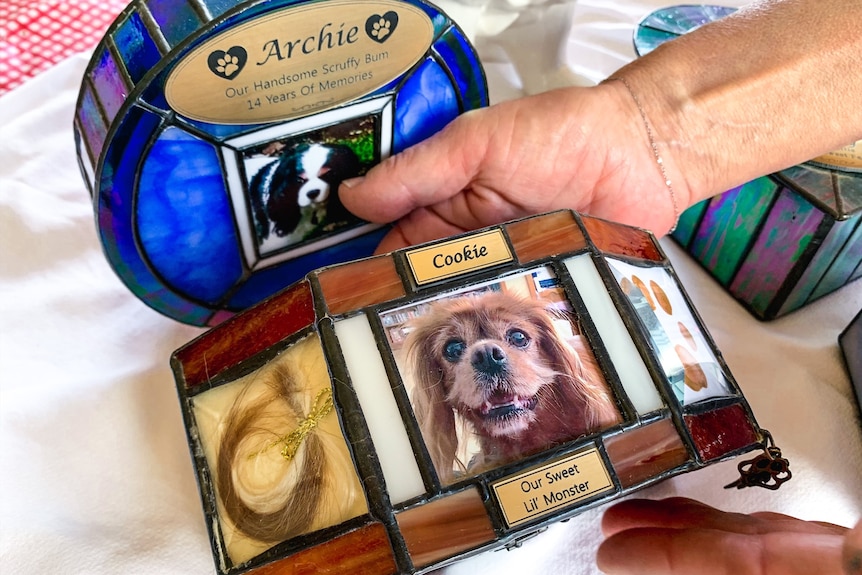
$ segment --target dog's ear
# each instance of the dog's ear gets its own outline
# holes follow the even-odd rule
[[[346,145],[340,144],[333,147],[333,158],[336,169],[333,175],[339,182],[344,179],[360,175],[361,164],[357,155],[352,148]]]
[[[329,183],[332,187],[327,205],[327,216],[330,221],[340,222],[355,218],[344,206],[339,197],[339,186],[343,180],[361,175],[361,165],[358,157],[354,150],[346,145],[341,144],[333,146],[328,164],[332,169],[321,178]]]
[[[454,411],[447,402],[444,382],[445,372],[444,368],[440,363],[439,352],[433,349],[432,339],[425,330],[419,329],[410,334],[407,344],[407,356],[413,380],[413,388],[411,396],[414,412],[431,459],[442,482],[450,482],[454,477],[453,471],[456,460],[458,441]]]
[[[266,210],[266,204],[269,194],[269,190],[266,183],[269,178],[271,173],[276,167],[278,161],[272,161],[261,168],[254,174],[249,185],[248,194],[257,235],[258,240],[261,242],[269,237],[270,222]]]
[[[277,160],[275,169],[270,180],[270,187],[266,207],[268,216],[275,226],[280,235],[287,235],[295,230],[301,219],[301,215],[298,200],[298,193],[301,183],[297,183],[297,158],[295,153],[284,154]]]
[[[541,343],[544,355],[563,376],[558,378],[559,384],[555,391],[560,394],[560,400],[570,405],[574,404],[582,406],[583,424],[586,433],[606,427],[620,421],[620,415],[612,398],[600,369],[590,349],[580,335],[567,339],[563,338],[548,318],[546,336]]]

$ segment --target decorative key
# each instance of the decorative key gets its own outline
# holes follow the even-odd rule
[[[783,457],[780,449],[775,444],[771,435],[768,431],[762,430],[768,442],[764,447],[764,451],[752,459],[742,461],[738,465],[740,478],[724,487],[740,489],[753,486],[757,486],[776,491],[782,484],[791,479],[792,474],[789,468],[789,461]]]

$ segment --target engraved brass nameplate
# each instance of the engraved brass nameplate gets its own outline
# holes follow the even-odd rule
[[[246,124],[286,120],[325,110],[356,99],[385,85],[410,69],[427,51],[433,39],[433,23],[419,7],[390,0],[372,0],[361,2],[338,0],[308,4],[277,11],[236,26],[206,41],[184,57],[170,73],[165,88],[166,98],[173,109],[190,118],[211,123]]]
[[[421,285],[484,269],[496,265],[512,261],[513,257],[501,230],[497,229],[462,238],[415,249],[405,253],[417,284]]]
[[[491,486],[499,502],[507,526],[511,528],[520,524],[543,516],[557,510],[575,505],[579,502],[615,488],[597,448],[592,448],[496,482]]]

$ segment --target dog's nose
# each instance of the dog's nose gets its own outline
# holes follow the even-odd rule
[[[499,345],[488,343],[483,345],[474,351],[471,358],[471,365],[478,371],[485,374],[494,375],[500,373],[505,369],[507,362],[507,357],[505,352]]]
[[[323,190],[317,189],[313,189],[308,191],[306,195],[309,199],[313,201],[317,199],[321,194]]]

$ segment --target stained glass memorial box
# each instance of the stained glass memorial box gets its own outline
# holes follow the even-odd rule
[[[220,324],[176,351],[171,359],[218,573],[387,575],[425,572],[485,550],[514,545],[552,523],[677,474],[692,471],[764,446],[767,435],[756,422],[748,404],[656,239],[649,232],[561,210],[386,254],[320,268],[285,289]]]
[[[79,163],[92,196],[97,227],[107,259],[124,283],[149,306],[168,316],[194,325],[214,325],[324,265],[369,256],[386,230],[353,217],[338,202],[336,189],[344,178],[363,174],[371,165],[431,135],[462,112],[488,105],[487,87],[480,61],[465,35],[443,12],[422,0],[266,0],[135,0],[120,14],[94,52],[82,82],[73,123]]]
[[[862,144],[862,140],[832,153],[755,180],[691,207],[684,212],[672,237],[748,310],[759,319],[769,320],[785,315],[825,295],[862,276]],[[709,5],[680,5],[660,9],[646,16],[637,27],[634,38],[636,52],[642,56],[664,43],[700,26],[734,12],[734,8]]]

